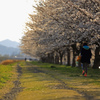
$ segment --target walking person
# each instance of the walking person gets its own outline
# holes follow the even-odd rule
[[[85,76],[87,76],[87,67],[89,66],[91,57],[92,55],[91,50],[87,44],[86,42],[82,44],[84,45],[83,46],[81,50],[81,62],[83,65],[82,74]]]
[[[25,58],[25,63],[27,59],[28,58]]]

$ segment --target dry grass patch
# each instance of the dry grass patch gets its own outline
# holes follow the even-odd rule
[[[0,63],[2,65],[7,65],[20,61],[18,60],[13,60],[7,59],[9,60],[5,60]]]
[[[25,93],[25,91],[20,94],[19,95],[17,98],[17,100],[24,100],[22,99],[27,100],[85,100],[84,97],[83,99],[81,95],[79,96],[80,95],[76,92],[71,90],[57,89],[43,89],[45,90],[40,90],[30,91],[26,91]]]

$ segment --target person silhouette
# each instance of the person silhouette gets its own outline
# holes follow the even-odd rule
[[[86,41],[84,44],[83,42],[83,47],[81,49],[81,62],[83,65],[82,74],[85,76],[87,76],[87,67],[89,66],[91,57],[92,55],[91,50],[87,44]]]

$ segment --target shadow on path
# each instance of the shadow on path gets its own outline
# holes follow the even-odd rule
[[[61,84],[59,85],[55,87],[56,86],[50,88],[60,89],[64,89],[76,91],[78,94],[82,95],[82,97],[86,100],[97,100],[93,98],[95,98],[95,97],[88,94],[83,91],[78,90],[74,88],[70,87],[64,82],[60,79],[56,78],[55,75],[53,75],[50,71],[41,69],[37,66],[32,65],[29,63],[25,63],[30,66],[32,67],[27,67],[28,70],[33,73],[44,73],[48,75],[56,80]],[[64,99],[59,99],[62,100]],[[66,100],[67,100],[67,99],[66,98]],[[75,100],[76,100],[76,99],[75,98]]]

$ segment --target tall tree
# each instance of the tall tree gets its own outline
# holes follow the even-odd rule
[[[34,8],[36,9],[36,13],[34,14],[30,14],[30,22],[27,22],[26,25],[27,32],[26,30],[25,35],[22,40],[22,44],[21,48],[23,52],[32,55],[41,57],[45,57],[49,52],[49,54],[53,52],[57,47],[59,51],[61,47],[62,49],[61,53],[62,52],[64,52],[63,46],[69,47],[73,45],[77,45],[75,44],[81,42],[84,40],[88,41],[91,45],[96,42],[98,42],[100,47],[100,42],[98,41],[100,38],[100,32],[99,34],[100,24],[99,18],[100,16],[100,8],[99,10],[100,1],[98,0],[56,0],[46,0],[41,2],[35,7]],[[76,51],[73,48],[73,63],[75,63],[75,56],[74,56]],[[69,51],[68,49],[67,51]],[[69,53],[68,54],[69,56]],[[62,57],[61,58],[62,60]]]

